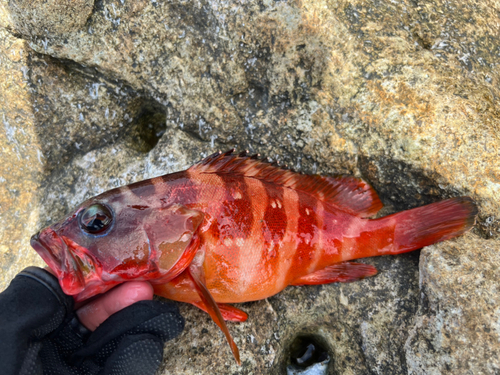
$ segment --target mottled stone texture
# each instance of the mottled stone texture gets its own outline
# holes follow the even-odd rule
[[[24,36],[41,38],[56,34],[60,34],[73,31],[84,26],[88,18],[91,14],[94,2],[93,0],[8,0],[6,2],[16,31],[20,33]]]
[[[0,283],[2,291],[19,270],[25,265],[34,264],[39,265],[43,264],[30,248],[29,243],[29,237],[38,227],[38,206],[36,200],[36,194],[43,177],[43,160],[39,150],[35,124],[35,114],[33,113],[31,97],[27,88],[27,77],[24,73],[27,68],[27,53],[24,41],[12,37],[4,30],[0,29],[0,78],[0,121],[0,191],[0,222],[2,223],[0,231]]]
[[[163,374],[255,374],[284,372],[290,344],[298,334],[316,335],[331,352],[330,374],[497,373],[498,367],[500,309],[495,292],[500,283],[494,276],[500,260],[500,129],[498,105],[500,78],[497,62],[500,49],[498,4],[492,1],[338,1],[316,0],[290,1],[168,1],[154,0],[38,1],[0,0],[0,121],[0,219],[0,285],[3,289],[16,273],[26,265],[42,263],[28,245],[30,235],[84,199],[116,186],[185,168],[216,149],[244,148],[286,163],[300,171],[328,174],[345,173],[364,177],[376,188],[386,206],[384,214],[459,195],[471,195],[481,206],[478,223],[470,235],[424,250],[418,271],[418,253],[366,260],[382,271],[376,277],[357,283],[288,289],[271,299],[240,305],[251,316],[247,323],[229,325],[242,353],[243,367],[236,367],[221,333],[206,315],[187,305],[181,308],[187,320],[186,333],[166,346]]]
[[[430,246],[422,251],[420,266],[420,279],[421,299],[415,321],[415,327],[411,330],[405,346],[409,374],[500,374],[500,299],[499,276],[500,271],[499,246],[491,241],[479,239],[469,234],[459,241]],[[479,262],[482,267],[474,267]]]

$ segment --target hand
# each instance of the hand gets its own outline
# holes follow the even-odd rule
[[[56,278],[44,270],[34,267],[29,267],[16,276],[8,288],[0,296],[0,362],[2,366],[2,374],[36,374],[55,373],[63,375],[76,373],[97,374],[154,374],[161,362],[164,342],[177,336],[182,331],[184,323],[175,305],[152,300],[152,287],[146,282],[129,282],[117,287],[75,311],[73,298],[65,295],[60,288]]]
[[[132,281],[120,285],[109,291],[95,300],[88,303],[77,309],[76,312],[78,319],[88,330],[93,331],[102,323],[112,315],[128,306],[140,301],[153,299],[153,288],[149,283]]]

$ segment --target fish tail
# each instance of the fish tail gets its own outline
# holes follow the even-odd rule
[[[391,254],[398,254],[414,250],[461,235],[470,229],[475,224],[476,216],[478,212],[477,206],[471,198],[467,197],[458,197],[397,213],[374,221],[384,221],[391,220],[394,224],[394,245]]]

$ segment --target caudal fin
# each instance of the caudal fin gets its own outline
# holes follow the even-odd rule
[[[385,220],[389,218],[395,221],[394,242],[396,248],[394,254],[407,252],[458,236],[469,230],[474,224],[478,210],[476,205],[472,199],[468,197],[457,197],[406,211],[394,214],[378,220]]]

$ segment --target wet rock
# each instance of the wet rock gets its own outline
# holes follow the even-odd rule
[[[116,186],[183,169],[212,152],[237,146],[286,163],[299,171],[328,174],[345,173],[364,177],[376,188],[385,204],[384,215],[452,196],[471,195],[481,207],[475,233],[430,249],[438,257],[456,252],[469,261],[455,265],[448,259],[439,267],[425,249],[418,275],[418,254],[365,260],[382,271],[376,277],[351,284],[290,288],[268,300],[239,305],[251,315],[247,323],[229,325],[241,352],[243,367],[237,367],[221,333],[205,314],[190,306],[180,306],[187,321],[185,334],[166,345],[162,374],[232,373],[286,373],[291,344],[299,334],[322,338],[330,356],[329,374],[445,373],[469,362],[471,370],[496,371],[494,360],[486,360],[482,368],[477,359],[498,351],[494,323],[499,317],[485,300],[499,283],[486,274],[483,284],[472,284],[472,275],[483,272],[484,260],[494,265],[499,263],[500,212],[499,113],[496,108],[499,95],[496,27],[498,16],[493,8],[469,2],[395,2],[345,1],[257,2],[110,0],[72,3],[83,11],[67,16],[59,7],[63,2],[34,3],[32,8],[25,7],[26,2],[3,0],[0,7],[0,69],[5,80],[0,86],[1,133],[0,214],[4,225],[0,230],[1,289],[23,266],[42,263],[28,244],[30,235],[89,197]],[[453,291],[461,277],[471,281],[458,298]],[[465,346],[482,347],[469,353],[459,347],[458,337]],[[44,18],[42,10],[51,8],[51,14]],[[471,321],[481,322],[475,333]],[[488,259],[479,256],[487,246]],[[473,313],[469,301],[475,301]]]
[[[36,125],[35,130],[45,162],[44,166],[46,173],[65,166],[76,155],[82,155],[93,149],[117,142],[118,139],[132,133],[137,118],[148,112],[146,101],[135,93],[130,91],[119,82],[107,82],[92,69],[88,69],[65,62],[64,64],[47,56],[31,54],[29,63],[26,67],[26,78],[33,100],[33,110],[36,114]]]
[[[17,272],[29,265],[43,265],[39,258],[30,248],[29,239],[40,227],[41,222],[51,222],[69,209],[66,197],[73,188],[68,182],[68,162],[97,148],[120,142],[126,142],[135,156],[143,155],[154,140],[151,133],[157,131],[163,133],[165,115],[157,119],[155,108],[156,104],[149,99],[138,96],[120,82],[105,80],[93,69],[89,69],[33,52],[23,40],[14,37],[1,28],[0,71],[5,79],[0,87],[0,154],[3,162],[0,166],[0,216],[4,225],[0,229],[0,285],[4,288]],[[40,201],[46,195],[52,198],[47,205],[40,205]],[[107,158],[113,158],[116,151],[111,148]]]

